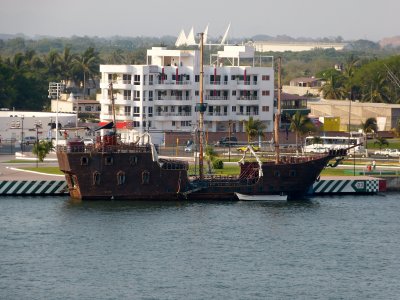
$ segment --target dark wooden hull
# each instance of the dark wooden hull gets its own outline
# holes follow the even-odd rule
[[[86,200],[104,200],[109,199],[132,200],[186,200],[190,201],[205,200],[237,200],[235,193],[250,195],[287,195],[289,199],[301,199],[308,191],[330,159],[335,158],[335,153],[311,157],[293,158],[277,164],[270,162],[262,163],[262,177],[259,176],[258,163],[249,163],[242,166],[241,176],[237,177],[207,177],[202,180],[189,178],[187,173],[188,165],[184,162],[169,160],[163,160],[159,162],[153,159],[152,153],[149,149],[137,147],[133,149],[123,150],[96,151],[85,148],[74,151],[58,150],[57,155],[60,168],[65,174],[71,198]],[[245,172],[245,167],[252,172]]]

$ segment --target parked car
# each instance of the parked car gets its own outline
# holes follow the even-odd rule
[[[32,144],[32,145],[36,143],[36,139],[37,140],[35,136],[25,136],[23,142],[24,144],[28,145]]]
[[[193,148],[194,144],[192,140],[189,140],[187,143],[185,148],[184,149],[185,152],[192,152],[193,150]]]
[[[89,138],[85,138],[81,140],[84,142],[84,145],[93,145],[94,143],[93,139]]]
[[[236,137],[224,137],[218,141],[215,145],[216,146],[227,146],[231,145],[232,146],[236,146],[238,143],[238,141]]]
[[[374,152],[374,155],[378,155],[388,157],[400,157],[400,153],[399,149],[393,149],[385,148],[387,149],[378,150]]]
[[[244,152],[246,151],[248,146],[246,145],[241,147],[236,148],[236,150],[240,152]],[[254,152],[256,152],[260,151],[260,147],[259,146],[251,145],[252,148]]]

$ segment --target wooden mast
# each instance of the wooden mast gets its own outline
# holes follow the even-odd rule
[[[281,116],[281,93],[282,89],[281,82],[281,57],[278,57],[278,81],[277,106],[277,110],[275,114],[274,126],[275,152],[275,162],[277,165],[280,161],[279,132],[279,128]]]
[[[203,132],[204,115],[203,88],[203,79],[204,75],[203,64],[203,43],[204,33],[200,33],[200,76],[199,80],[200,86],[200,98],[199,113],[200,111],[199,120],[199,175],[200,179],[204,179],[203,157],[204,153],[203,145],[204,141],[202,140],[204,139]]]
[[[116,125],[115,108],[115,104],[113,94],[113,84],[112,81],[109,85],[110,93],[111,106],[112,110],[112,116],[113,126],[112,128],[115,135],[116,133]]]

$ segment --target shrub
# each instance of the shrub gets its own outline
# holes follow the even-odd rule
[[[218,159],[214,159],[213,162],[213,168],[216,169],[223,169],[224,165],[222,160]]]

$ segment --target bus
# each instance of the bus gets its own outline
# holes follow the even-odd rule
[[[364,146],[365,142],[365,136],[357,134],[359,135],[345,136],[319,136],[321,137],[310,136],[306,137],[305,140],[304,152],[309,153],[323,153],[328,151],[331,149],[340,149],[347,148],[350,146],[355,145],[355,147],[350,150],[350,153],[363,153],[365,150]]]

